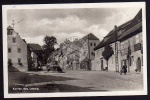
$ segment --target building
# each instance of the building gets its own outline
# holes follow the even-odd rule
[[[10,26],[8,26],[7,29],[7,34],[8,50],[8,61],[12,62],[12,63],[15,67],[21,71],[26,71],[28,70],[28,66],[27,53],[27,44],[24,39],[23,40],[17,32],[15,32],[15,30]]]
[[[91,33],[87,35],[80,39],[76,39],[78,38],[76,37],[73,38],[77,38],[73,41],[67,40],[65,40],[65,42],[61,44],[60,49],[60,54],[59,58],[61,59],[62,65],[64,69],[77,70],[91,70],[91,61],[94,60],[95,56],[94,49],[100,41],[96,36]],[[85,55],[83,54],[86,53]]]
[[[43,50],[39,44],[33,44],[29,43],[31,44],[27,44],[28,48],[28,62],[31,62],[27,64],[30,66],[30,70],[36,69],[34,68],[36,67],[41,64],[42,64],[43,60]]]
[[[141,71],[142,59],[142,55],[141,51],[142,47],[142,10],[140,10],[136,16],[131,20],[118,27],[114,26],[116,27],[106,35],[102,41],[94,48],[95,52],[95,62],[97,66],[96,66],[95,70],[103,70],[105,69],[107,65],[106,66],[106,61],[103,57],[102,54],[106,45],[110,45],[113,48],[114,54],[109,58],[108,63],[108,70],[115,71],[120,71],[121,66],[124,64],[126,64],[128,67],[128,72],[132,70],[132,71],[136,71],[134,70],[137,69],[140,71]]]
[[[95,54],[94,49],[99,43],[100,42],[99,38],[97,38],[94,34],[90,33],[89,34],[83,37],[82,39],[87,43],[88,49],[88,53],[86,58],[81,62],[80,67],[81,69],[92,70],[92,65],[93,63],[92,62],[95,58]]]
[[[119,45],[120,47],[118,40],[117,42],[117,37],[119,37],[123,34],[121,30],[125,30],[125,26],[129,25],[131,21],[131,20],[123,24],[118,27],[117,26],[117,31],[118,31],[117,33],[115,28],[107,34],[101,42],[94,48],[95,52],[95,61],[94,59],[95,66],[91,66],[96,68],[92,69],[95,70],[102,70],[102,71],[104,70],[108,67],[108,70],[115,71],[117,71],[116,66],[115,49],[116,45],[117,45],[119,49]],[[106,45],[110,45],[113,49],[114,53],[109,59],[108,61],[108,65],[107,67],[107,63],[106,61],[103,57],[102,54]],[[118,59],[120,59],[119,56],[120,58],[119,54],[120,55],[118,51]],[[120,63],[118,60],[118,65],[120,65]]]
[[[137,71],[139,72],[143,72],[143,53],[142,49],[143,47],[142,43],[143,45],[142,32],[142,8],[134,18],[129,26],[126,27],[126,29],[127,31],[122,34],[118,39],[120,41],[120,45],[121,59],[120,58],[121,62],[121,67],[124,63],[125,64],[128,66],[128,72],[133,72]]]

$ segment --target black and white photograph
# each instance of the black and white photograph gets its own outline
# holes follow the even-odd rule
[[[13,5],[2,5],[3,37],[3,61],[4,83],[4,98],[33,97],[51,97],[96,96],[108,96],[131,95],[147,95],[147,61],[146,57],[147,53],[146,48],[146,19],[145,2],[120,2],[116,3],[99,3],[53,4]]]

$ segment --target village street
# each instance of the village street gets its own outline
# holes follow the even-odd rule
[[[38,86],[38,85],[51,84],[51,83],[59,85],[65,85],[62,92],[69,92],[69,90],[64,90],[70,88],[68,87],[66,88],[65,86],[72,86],[77,87],[72,91],[78,91],[82,92],[87,91],[110,91],[133,90],[141,90],[143,87],[143,78],[142,80],[143,74],[133,73],[127,73],[127,75],[120,75],[120,74],[115,72],[97,71],[85,71],[69,70],[65,70],[65,73],[55,73],[43,71],[39,72],[27,72],[31,74],[35,74],[48,76],[46,75],[48,75],[56,77],[64,77],[69,79],[67,80],[59,80],[47,82],[33,83]],[[34,84],[30,84],[28,85],[32,85]],[[81,90],[79,89],[82,88]]]

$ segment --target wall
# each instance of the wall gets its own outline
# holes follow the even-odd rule
[[[137,67],[137,59],[140,58],[141,60],[141,66],[142,64],[141,68],[141,72],[143,72],[143,66],[142,62],[143,64],[142,58],[143,60],[141,50],[139,50],[135,51],[134,49],[134,45],[142,42],[142,33],[139,33],[129,38],[124,41],[121,42],[121,49],[122,53],[121,58],[122,64],[124,59],[125,61],[126,59],[128,70],[131,72],[135,72],[135,70]],[[128,42],[129,44],[130,42],[131,53],[130,58],[131,56],[131,66],[128,65],[129,63],[127,59],[127,54],[128,50],[127,52],[128,49],[127,49],[129,46]],[[138,35],[139,38],[137,38]],[[126,42],[126,46],[125,44]]]
[[[104,47],[101,48],[96,50],[95,51],[95,56],[96,54],[95,59],[95,64],[96,62],[95,66],[96,64],[95,70],[103,70],[104,67],[104,70],[107,66],[107,61],[103,58],[102,53],[104,51]],[[111,71],[116,71],[115,59],[115,55],[114,53],[109,59],[108,62],[108,70]],[[115,54],[115,51],[115,43],[110,44],[110,45],[113,49]]]
[[[20,70],[24,71],[28,70],[27,54],[27,45],[15,31],[13,31],[13,35],[11,35],[7,35],[8,47],[9,48],[11,48],[11,53],[8,53],[8,59],[11,59],[13,64],[16,65],[18,64],[18,58],[21,58],[21,62],[23,65],[21,68],[19,65],[18,70],[20,67]],[[16,43],[13,43],[12,40],[14,34],[15,36],[16,34]],[[21,53],[18,53],[18,50],[16,49],[21,48]]]

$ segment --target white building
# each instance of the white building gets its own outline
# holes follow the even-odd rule
[[[8,49],[8,61],[11,61],[13,65],[17,67],[17,69],[19,69],[21,71],[26,71],[28,70],[28,66],[27,53],[27,45],[25,41],[25,39],[24,41],[16,31],[15,33],[15,30],[10,26],[8,26],[7,29],[7,33]]]

